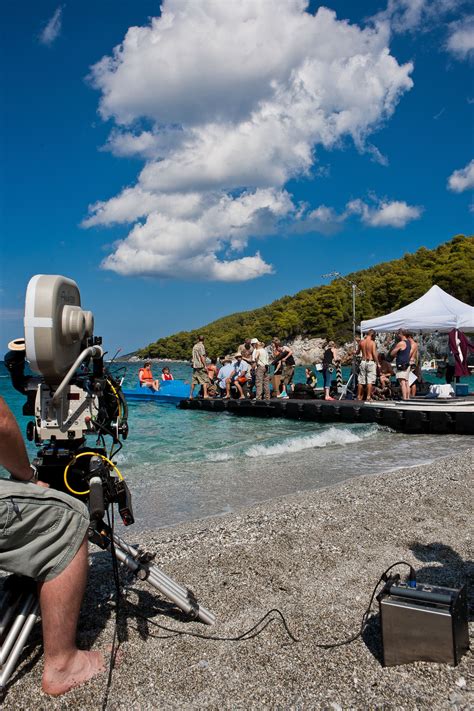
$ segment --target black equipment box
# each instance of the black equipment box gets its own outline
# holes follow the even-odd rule
[[[380,615],[383,651],[383,666],[391,666],[420,661],[447,663],[456,666],[465,652],[469,649],[469,641],[466,586],[456,589],[419,584],[412,588],[407,584],[400,583],[387,587],[379,596]]]

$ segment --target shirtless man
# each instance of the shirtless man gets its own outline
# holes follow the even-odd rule
[[[360,365],[358,380],[358,391],[357,400],[364,400],[364,387],[367,387],[366,400],[371,401],[372,389],[376,381],[377,366],[379,361],[375,341],[375,331],[369,330],[365,338],[360,341],[358,352],[362,354],[362,358]]]

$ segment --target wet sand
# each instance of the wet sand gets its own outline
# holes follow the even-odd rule
[[[473,510],[474,450],[426,465],[373,476],[363,476],[332,487],[285,497],[231,514],[151,532],[127,531],[127,541],[142,544],[157,552],[156,563],[175,580],[192,587],[199,601],[218,616],[214,628],[187,621],[145,584],[128,577],[119,632],[124,657],[120,667],[114,671],[107,709],[254,709],[260,708],[335,709],[472,709],[473,663],[469,652],[457,667],[422,662],[390,668],[382,668],[377,614],[370,620],[362,640],[331,650],[317,649],[316,644],[341,640],[357,632],[375,583],[390,564],[402,559],[416,567],[419,581],[458,588],[473,573],[472,516]],[[106,677],[100,677],[56,700],[41,693],[41,636],[37,630],[5,696],[4,709],[100,709],[104,698]],[[92,554],[91,576],[80,624],[80,641],[83,646],[105,647],[112,639],[114,627],[114,590],[109,553]],[[292,642],[281,623],[274,621],[255,638],[238,642],[214,641],[164,632],[135,616],[134,609],[175,630],[225,637],[238,635],[248,629],[273,607],[280,609],[298,642]]]

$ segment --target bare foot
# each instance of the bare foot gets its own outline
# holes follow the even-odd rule
[[[106,668],[104,658],[101,652],[97,651],[87,651],[77,650],[73,657],[66,666],[55,666],[54,662],[48,663],[44,670],[43,675],[42,687],[44,692],[52,696],[58,696],[66,693],[73,688],[82,684],[98,674],[104,672]]]

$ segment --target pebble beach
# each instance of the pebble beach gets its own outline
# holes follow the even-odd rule
[[[124,576],[125,588],[118,632],[121,641],[122,661],[114,671],[106,702],[106,709],[334,709],[471,709],[474,705],[472,652],[466,653],[457,667],[423,662],[383,668],[377,605],[362,637],[347,645],[324,651],[316,645],[343,640],[357,632],[373,588],[385,568],[401,559],[414,566],[420,582],[452,587],[462,586],[474,572],[472,536],[474,449],[426,465],[395,470],[385,474],[366,475],[316,491],[298,493],[222,516],[200,520],[153,532],[127,532],[127,541],[157,552],[156,563],[175,580],[191,587],[199,601],[218,617],[214,627],[188,621],[144,583]],[[2,706],[7,709],[103,709],[106,690],[105,674],[55,700],[41,692],[41,637],[38,625],[7,690]],[[81,615],[79,645],[105,649],[112,641],[115,624],[114,587],[109,553],[93,552],[88,590]],[[172,630],[219,637],[237,637],[275,607],[284,615],[292,640],[275,612],[270,623],[257,637],[240,641],[216,641],[165,631],[136,616],[135,611]]]

